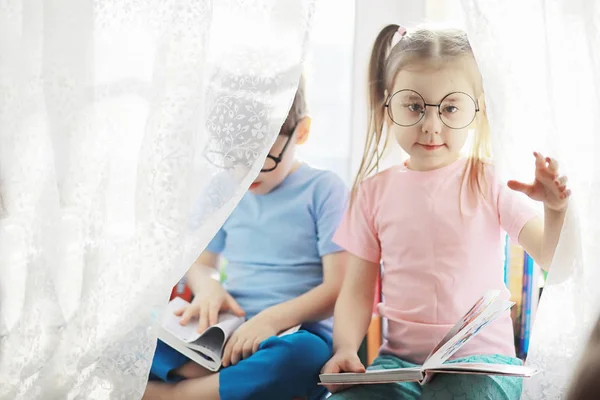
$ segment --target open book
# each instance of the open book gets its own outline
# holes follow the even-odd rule
[[[495,320],[512,307],[514,303],[500,299],[500,291],[490,291],[477,301],[475,305],[461,318],[432,351],[422,366],[413,368],[407,368],[380,370],[372,370],[362,373],[320,374],[321,384],[333,385],[338,384],[368,384],[402,382],[418,382],[422,384],[426,383],[434,373],[444,373],[474,374],[497,375],[520,377],[531,377],[538,372],[535,368],[511,365],[478,363],[447,363],[448,359],[483,328]]]
[[[168,345],[193,361],[211,371],[216,371],[220,369],[224,347],[227,341],[231,336],[245,321],[245,317],[239,317],[229,313],[221,313],[217,323],[205,330],[202,334],[198,333],[198,318],[192,319],[184,326],[180,324],[180,318],[173,313],[191,304],[176,296],[167,306],[162,317],[162,321],[158,328],[158,338]],[[292,333],[298,330],[300,326],[296,326],[280,334],[280,336]]]

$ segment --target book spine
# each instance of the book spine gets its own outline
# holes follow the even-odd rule
[[[522,359],[526,358],[528,350],[530,336],[531,322],[531,315],[533,302],[534,276],[534,261],[525,251],[523,259],[523,289],[521,315],[521,327],[519,349],[519,355]]]
[[[510,249],[509,238],[507,234],[505,237],[504,259],[504,279],[505,285],[509,286],[510,266]]]

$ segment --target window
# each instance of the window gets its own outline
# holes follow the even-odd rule
[[[346,0],[321,0],[317,2],[311,35],[311,43],[308,50],[305,70],[309,107],[312,118],[311,134],[307,142],[298,148],[299,156],[313,166],[334,171],[349,184],[351,178],[350,173],[351,139],[352,87],[354,28],[354,4]]]

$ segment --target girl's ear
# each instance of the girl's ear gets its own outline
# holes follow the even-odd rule
[[[310,134],[311,118],[307,116],[301,119],[296,128],[296,144],[300,145],[304,144],[307,140]]]

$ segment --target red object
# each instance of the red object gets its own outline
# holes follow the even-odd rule
[[[176,297],[179,297],[189,302],[191,302],[193,295],[191,290],[187,284],[186,285],[185,277],[178,282],[178,284],[173,287],[170,299],[171,300]]]
[[[378,274],[376,283],[374,301],[372,313],[377,315],[378,314],[377,310],[377,306],[382,300],[382,294],[381,289],[382,291],[381,284],[382,286],[381,277],[381,269]]]

